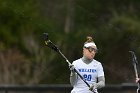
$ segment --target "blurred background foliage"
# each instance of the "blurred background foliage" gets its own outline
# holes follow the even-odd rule
[[[70,72],[67,64],[63,58],[57,53],[45,46],[42,36],[42,33],[47,32],[51,41],[55,43],[59,47],[62,52],[69,60],[71,62],[81,57],[82,57],[82,48],[87,36],[90,35],[94,37],[94,40],[97,45],[99,52],[95,58],[103,64],[106,79],[106,83],[111,84],[124,83],[130,83],[134,82],[135,78],[131,57],[129,51],[132,50],[136,53],[138,61],[140,58],[138,55],[140,55],[140,12],[139,14],[140,6],[140,0],[119,0],[115,1],[111,0],[60,0],[9,0],[0,0],[0,64],[0,84],[48,84],[69,83],[69,74]]]

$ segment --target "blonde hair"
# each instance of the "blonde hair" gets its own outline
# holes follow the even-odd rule
[[[87,36],[87,38],[85,39],[87,39],[85,43],[84,44],[92,42],[94,42],[92,37],[91,36]]]
[[[87,39],[85,43],[84,42],[84,47],[95,46],[97,48],[96,44],[94,42],[92,37],[91,36],[87,36]]]

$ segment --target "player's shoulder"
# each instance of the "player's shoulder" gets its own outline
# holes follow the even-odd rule
[[[73,64],[76,64],[82,61],[80,57],[79,59],[73,61]]]
[[[92,62],[97,65],[102,65],[101,62],[100,62],[96,60],[94,58]]]

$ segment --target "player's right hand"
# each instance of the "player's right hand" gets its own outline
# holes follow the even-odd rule
[[[75,67],[74,69],[74,65],[70,64],[69,67],[70,70],[73,71],[74,71]]]

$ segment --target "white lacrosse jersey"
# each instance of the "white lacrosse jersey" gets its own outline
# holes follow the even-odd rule
[[[92,85],[95,81],[95,83],[97,82],[97,78],[101,76],[104,76],[104,72],[103,69],[102,64],[94,59],[93,60],[91,63],[87,64],[82,61],[82,59],[78,59],[78,60],[73,61],[72,65],[73,64],[75,68],[85,80],[89,85]],[[73,87],[73,91],[72,89],[71,93],[93,93],[93,92],[89,90],[89,88],[83,80],[78,76],[75,84]]]

